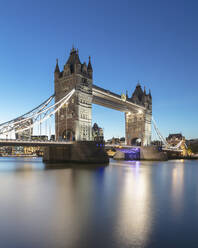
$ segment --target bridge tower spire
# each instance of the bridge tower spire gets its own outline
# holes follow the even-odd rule
[[[58,59],[56,59],[56,66],[54,72],[54,77],[57,78],[59,77],[60,71],[58,63]]]
[[[91,63],[91,58],[89,55],[89,60],[87,70],[88,71],[88,75],[89,75],[91,79],[93,77],[92,73],[93,75],[93,71]]]

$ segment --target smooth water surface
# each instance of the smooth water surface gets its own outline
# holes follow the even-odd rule
[[[80,167],[60,169],[46,169],[40,158],[0,158],[0,247],[27,248],[39,247],[53,248],[66,247],[77,248],[83,247],[100,248],[157,247],[161,248],[180,247],[198,247],[198,161],[186,161],[182,160],[163,162],[143,162],[111,161],[109,166],[93,168],[87,167]]]

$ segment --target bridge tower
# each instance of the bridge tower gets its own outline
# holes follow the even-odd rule
[[[133,102],[134,103],[143,107],[145,107],[145,109],[139,110],[135,112],[136,111],[130,111],[125,113],[125,130],[126,144],[129,145],[140,145],[146,146],[150,144],[151,142],[151,131],[152,109],[152,98],[150,90],[148,95],[144,87],[144,92],[142,89],[139,83],[138,83],[135,90],[132,95],[128,100]]]
[[[85,62],[81,64],[78,52],[78,50],[72,48],[68,59],[64,67],[63,71],[60,71],[58,63],[58,59],[57,61],[54,74],[55,100],[57,102],[66,95],[74,88],[76,90],[74,94],[67,105],[63,106],[58,112],[55,116],[55,126],[56,140],[63,139],[80,141],[81,140],[92,140],[92,75],[93,73],[90,56],[89,59],[88,66]]]

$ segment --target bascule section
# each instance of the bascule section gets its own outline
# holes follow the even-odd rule
[[[55,70],[54,75],[55,97],[55,102],[57,102],[70,92],[73,89],[75,89],[75,94],[71,98],[69,102],[63,106],[60,110],[56,112],[55,119],[55,128],[56,140],[79,141],[88,141],[92,140],[92,75],[93,73],[90,56],[89,59],[88,66],[85,61],[82,65],[79,57],[78,50],[72,48],[70,55],[64,67],[63,71],[60,71],[59,66],[57,61]]]
[[[145,146],[150,145],[151,141],[151,133],[152,111],[152,98],[150,90],[148,94],[146,93],[146,89],[142,90],[141,85],[138,83],[130,99],[127,95],[127,100],[136,104],[140,106],[144,107],[144,109],[140,109],[137,111],[130,111],[125,112],[125,118],[126,144],[129,145],[141,145]]]
[[[131,97],[128,97],[128,94],[124,94],[120,95],[114,93],[108,90],[99,87],[94,84],[92,88],[93,96],[93,103],[109,108],[111,108],[125,113],[125,135],[126,145],[138,145],[145,146],[150,145],[151,141],[151,131],[152,109],[152,100],[151,91],[147,94],[145,89],[143,91],[139,83],[138,83]]]

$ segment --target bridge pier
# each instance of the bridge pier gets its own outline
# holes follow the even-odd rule
[[[145,147],[141,146],[141,147],[122,148],[120,149],[118,148],[113,158],[117,160],[151,160],[162,161],[166,161],[168,158],[166,153],[162,151],[161,152],[157,146],[149,146]]]
[[[43,160],[44,162],[53,163],[64,163],[68,162],[77,163],[85,163],[102,164],[106,164],[109,162],[109,158],[105,150],[104,149],[104,143],[101,143],[93,141],[79,141],[72,144],[67,144],[64,146],[51,146],[45,147],[44,152]]]

